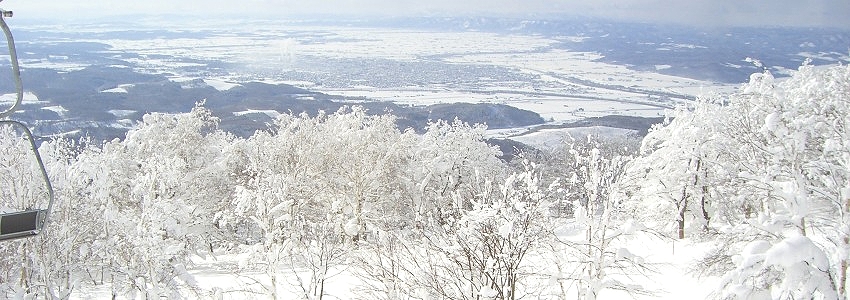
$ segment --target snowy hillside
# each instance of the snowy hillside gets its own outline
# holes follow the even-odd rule
[[[755,73],[739,92],[702,99],[676,110],[672,122],[657,126],[642,140],[572,136],[562,144],[508,163],[496,158],[498,151],[484,143],[486,128],[458,122],[432,122],[422,134],[398,130],[393,115],[369,115],[359,106],[321,115],[281,115],[268,130],[244,138],[221,132],[211,111],[199,106],[184,114],[151,113],[123,139],[102,144],[56,140],[40,145],[59,201],[46,231],[38,237],[1,243],[3,272],[0,294],[10,298],[112,298],[320,299],[326,296],[347,299],[619,299],[630,296],[640,299],[716,298],[721,299],[846,299],[850,233],[850,140],[847,116],[850,111],[850,66],[819,68],[804,65],[789,78],[778,82],[769,72]],[[23,147],[13,131],[3,129],[2,184],[16,189],[4,189],[3,207],[20,209],[44,195],[16,150]]]

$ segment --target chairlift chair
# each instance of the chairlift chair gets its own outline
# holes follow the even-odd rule
[[[52,187],[32,134],[28,127],[20,122],[12,120],[0,120],[0,125],[6,125],[18,128],[23,133],[23,137],[29,141],[28,145],[40,171],[40,176],[44,182],[47,198],[47,208],[35,208],[29,207],[23,210],[0,213],[0,241],[29,237],[37,235],[42,232],[46,226],[54,201],[54,195]],[[5,21],[5,17],[11,17],[13,12],[0,9],[0,24],[6,36],[12,68],[12,73],[17,95],[15,102],[11,107],[0,113],[0,119],[4,119],[13,114],[22,101],[23,92],[18,61],[14,41],[10,29]]]

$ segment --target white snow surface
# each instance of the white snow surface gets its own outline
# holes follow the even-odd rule
[[[570,137],[578,140],[582,140],[589,136],[600,137],[612,137],[623,136],[636,133],[634,130],[625,129],[601,126],[593,126],[591,127],[568,128],[558,129],[547,129],[526,133],[517,134],[509,137],[511,139],[539,149],[552,149],[563,145],[568,142]]]
[[[101,91],[101,92],[106,93],[128,93],[128,91],[126,88],[122,87],[115,87],[117,88],[113,88]]]
[[[217,90],[222,91],[226,91],[236,87],[241,86],[240,84],[221,80],[211,79],[205,79],[204,82]]]
[[[649,289],[654,295],[635,295],[634,299],[644,300],[655,299],[704,299],[715,290],[720,278],[712,277],[697,278],[690,271],[694,262],[699,258],[711,247],[711,243],[695,242],[689,239],[681,240],[661,240],[645,236],[628,242],[628,248],[622,248],[618,253],[642,256],[649,262],[654,264],[657,272],[634,283]],[[259,271],[236,271],[251,258],[244,254],[220,253],[214,256],[194,257],[194,266],[188,270],[203,290],[215,299],[272,299],[269,289],[271,282],[269,274]],[[326,299],[357,299],[357,287],[361,282],[352,272],[350,265],[332,266],[325,281]],[[278,284],[276,289],[279,297],[283,299],[297,299],[301,293],[296,276],[306,276],[307,271],[299,267],[280,265],[276,274]],[[73,294],[73,299],[95,299],[109,297],[109,291],[101,287],[88,286],[80,289]],[[602,300],[633,299],[628,293],[614,290],[604,290],[597,299]],[[546,261],[541,261],[539,257],[531,256],[529,265],[545,265]]]
[[[48,107],[43,107],[42,109],[50,111],[57,113],[60,117],[63,117],[68,111],[68,110],[61,106],[46,106]]]
[[[111,110],[107,112],[117,117],[125,117],[137,112],[138,111],[130,110]]]
[[[765,252],[765,264],[772,265],[777,265],[787,269],[791,268],[800,263],[804,263],[820,270],[825,270],[829,268],[829,261],[825,254],[822,250],[817,247],[808,237],[802,236],[795,236],[783,240],[772,247]]]
[[[35,104],[48,103],[44,101],[40,101],[38,97],[34,93],[25,91],[22,96],[22,100],[21,104]],[[0,105],[4,106],[13,104],[16,100],[18,94],[12,93],[4,94],[0,95]]]
[[[264,114],[270,117],[274,118],[279,117],[280,113],[274,110],[247,110],[243,111],[235,112],[232,114],[235,116],[242,116],[250,114]]]

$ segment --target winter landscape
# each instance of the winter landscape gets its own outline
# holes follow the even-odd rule
[[[39,10],[16,10],[17,16],[6,19],[14,34],[24,88],[22,107],[9,117],[32,129],[56,198],[45,229],[39,236],[0,242],[0,299],[828,299],[848,299],[850,252],[850,66],[850,27],[845,24],[712,24],[637,20],[606,15],[481,14],[351,15],[302,14],[297,17],[212,17],[176,14],[134,14],[71,19],[24,17]],[[22,130],[0,123],[0,207],[3,213],[47,207],[48,192]],[[9,108],[17,95],[11,71],[0,71],[0,108]],[[830,14],[849,16],[848,6],[840,3]],[[559,2],[538,0],[528,4],[532,9]],[[9,54],[3,51],[2,70],[10,69]],[[252,1],[268,9],[276,1]]]

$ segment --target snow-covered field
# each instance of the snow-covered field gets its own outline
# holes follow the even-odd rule
[[[455,32],[422,30],[303,25],[288,23],[262,22],[212,30],[210,24],[194,24],[178,29],[165,29],[180,37],[163,37],[152,33],[149,38],[129,37],[125,39],[111,35],[107,38],[87,39],[78,42],[104,43],[110,48],[103,53],[125,62],[142,72],[173,75],[176,81],[200,79],[219,90],[226,90],[243,82],[285,83],[327,94],[417,105],[460,102],[505,104],[539,113],[544,119],[555,122],[567,122],[612,114],[651,117],[662,116],[667,108],[702,95],[732,91],[736,86],[629,69],[625,66],[602,62],[600,53],[569,51],[561,43],[582,43],[584,39],[573,37],[489,33],[478,31]],[[62,56],[25,62],[33,66],[52,66],[56,68],[78,69],[80,65]],[[76,29],[94,32],[121,32],[122,28],[95,28]],[[218,62],[230,64],[233,68],[216,71]],[[45,30],[66,31],[70,28]],[[121,92],[118,88],[109,92]]]

